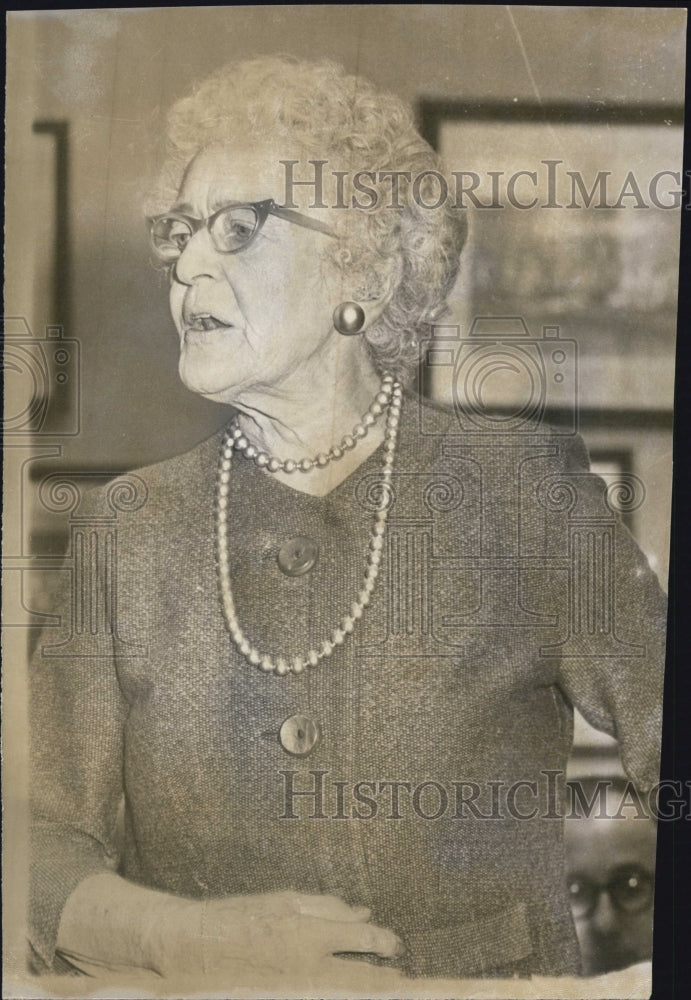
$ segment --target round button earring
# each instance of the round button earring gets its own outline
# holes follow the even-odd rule
[[[333,314],[333,323],[336,330],[341,334],[345,336],[351,336],[361,334],[365,325],[365,313],[362,307],[357,303],[350,301],[346,301],[337,306]]]

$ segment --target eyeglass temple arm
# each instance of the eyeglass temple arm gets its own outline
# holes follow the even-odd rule
[[[277,205],[272,200],[269,212],[278,217],[335,238],[336,234],[330,226],[294,210],[288,209]]]

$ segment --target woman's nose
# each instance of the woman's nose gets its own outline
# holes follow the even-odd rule
[[[190,285],[197,279],[203,276],[210,277],[218,277],[221,271],[218,252],[213,245],[210,235],[207,228],[203,227],[190,237],[174,267],[174,278],[182,284]]]
[[[591,916],[591,923],[596,930],[602,935],[609,934],[615,929],[618,919],[616,910],[613,904],[609,893],[605,889],[599,894],[597,905]]]

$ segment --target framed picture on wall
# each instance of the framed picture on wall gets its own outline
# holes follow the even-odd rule
[[[463,278],[463,305],[468,319],[483,316],[521,316],[532,334],[539,337],[542,326],[557,325],[581,347],[579,405],[650,409],[671,408],[677,301],[683,136],[682,109],[665,105],[641,106],[474,104],[426,101],[419,106],[424,132],[441,153],[452,178],[449,196],[468,210],[471,231]],[[646,376],[637,375],[626,362],[644,356],[651,363],[637,366]]]

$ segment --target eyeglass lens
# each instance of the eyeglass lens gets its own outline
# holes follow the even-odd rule
[[[153,222],[151,231],[153,246],[158,256],[165,260],[175,260],[181,255],[186,244],[193,234],[190,224],[182,219],[174,217],[160,217]]]
[[[239,206],[228,208],[215,216],[210,228],[217,249],[222,252],[231,252],[241,248],[254,236],[258,226],[259,219],[256,209],[252,206]]]
[[[208,225],[214,245],[221,252],[229,253],[242,249],[254,236],[259,229],[260,217],[254,206],[231,206],[213,216]],[[162,216],[155,220],[152,226],[152,238],[155,251],[163,259],[167,261],[176,260],[182,253],[187,243],[198,227],[193,227],[192,222],[177,216]]]

